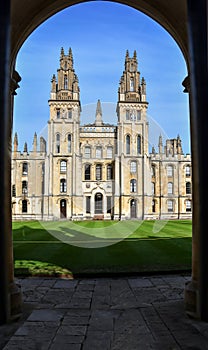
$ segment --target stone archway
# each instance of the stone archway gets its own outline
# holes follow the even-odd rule
[[[173,37],[183,53],[187,64],[188,70],[191,74],[191,83],[187,78],[184,82],[185,90],[191,92],[191,128],[192,150],[193,176],[193,263],[192,286],[191,292],[194,297],[192,301],[187,298],[188,304],[193,306],[192,313],[208,321],[208,288],[207,284],[208,266],[206,262],[208,239],[204,232],[206,225],[207,210],[206,201],[208,190],[204,160],[206,157],[208,122],[206,118],[208,107],[206,103],[208,96],[208,75],[207,71],[208,31],[206,26],[208,5],[206,0],[174,0],[158,0],[156,4],[150,0],[125,0],[120,2],[139,10],[151,17],[164,27]],[[67,7],[80,2],[75,0],[60,0],[52,3],[48,0],[38,0],[30,2],[23,0],[20,7],[18,0],[13,0],[0,3],[0,16],[2,24],[0,30],[1,47],[0,64],[1,87],[0,92],[1,102],[0,106],[1,122],[0,152],[1,162],[0,195],[2,199],[2,205],[3,209],[0,222],[2,232],[0,246],[0,261],[2,266],[0,276],[1,287],[0,304],[0,322],[2,323],[8,320],[13,316],[18,314],[18,299],[20,295],[14,285],[11,231],[11,220],[10,191],[10,155],[8,151],[10,144],[13,108],[13,96],[18,85],[20,78],[15,71],[15,60],[20,47],[33,30],[48,18],[59,11]],[[187,29],[189,29],[189,45],[188,40]]]

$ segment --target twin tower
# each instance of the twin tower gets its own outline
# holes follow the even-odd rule
[[[149,126],[146,115],[148,104],[146,100],[146,82],[139,72],[136,50],[131,58],[127,50],[124,70],[119,83],[117,109],[117,125],[104,123],[101,104],[98,99],[95,115],[95,121],[91,124],[80,125],[81,108],[79,83],[74,68],[73,57],[71,48],[66,55],[62,47],[60,57],[60,65],[57,71],[57,76],[53,75],[49,102],[50,116],[48,123],[48,135],[47,146],[41,138],[41,145],[46,145],[38,150],[37,145],[31,153],[26,150],[22,153],[18,151],[17,134],[15,138],[12,167],[13,219],[28,219],[56,220],[64,219],[72,220],[101,219],[110,220],[162,218],[173,217],[186,217],[191,214],[186,210],[186,200],[191,201],[190,194],[186,194],[186,167],[190,165],[190,157],[183,156],[180,138],[167,140],[164,148],[160,136],[159,145],[159,154],[154,151],[149,154],[148,130]],[[178,176],[179,166],[181,175]],[[183,182],[184,186],[178,185]]]

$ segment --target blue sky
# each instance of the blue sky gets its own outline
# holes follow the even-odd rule
[[[74,67],[79,79],[81,102],[83,108],[82,123],[93,121],[95,116],[94,105],[92,106],[90,114],[86,113],[86,105],[93,104],[99,99],[105,104],[111,106],[103,117],[104,121],[116,123],[115,107],[117,99],[118,84],[124,68],[124,61],[127,48],[132,57],[134,49],[137,51],[139,72],[145,77],[147,84],[147,99],[149,103],[148,114],[150,119],[159,131],[160,127],[169,138],[173,138],[180,134],[182,141],[184,153],[190,153],[189,128],[188,95],[183,93],[182,81],[187,74],[186,65],[181,52],[174,40],[161,26],[145,15],[127,6],[116,3],[96,1],[75,5],[60,12],[49,19],[37,28],[25,42],[18,53],[16,69],[22,77],[15,101],[14,112],[14,124],[13,131],[18,133],[19,147],[21,151],[26,140],[30,150],[34,132],[40,133],[46,127],[49,116],[48,102],[51,85],[51,78],[59,66],[60,50],[62,46],[68,53],[68,47],[72,48],[74,59]],[[157,148],[157,140],[153,140],[152,144]]]

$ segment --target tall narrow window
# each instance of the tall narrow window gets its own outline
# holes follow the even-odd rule
[[[130,137],[128,134],[126,137],[126,154],[130,154]]]
[[[68,141],[67,139],[68,143],[68,153],[71,153],[71,134],[68,134]]]
[[[112,158],[113,156],[113,147],[112,146],[108,146],[107,149],[107,158]]]
[[[128,110],[126,110],[126,120],[130,120],[130,111]]]
[[[130,80],[130,91],[134,91],[134,80],[132,77]]]
[[[12,185],[12,197],[16,197],[16,185],[14,185],[16,184]]]
[[[168,200],[167,202],[168,212],[173,212],[173,201],[172,200]]]
[[[154,199],[152,202],[152,212],[155,213],[156,209],[156,203]]]
[[[173,177],[173,166],[172,165],[168,165],[167,170],[167,176],[169,177]]]
[[[60,153],[60,134],[56,134],[56,153]]]
[[[110,214],[112,213],[112,197],[111,196],[107,196],[107,213]]]
[[[96,180],[99,180],[97,181],[102,180],[102,165],[101,164],[97,164],[96,167]]]
[[[92,197],[88,196],[86,198],[86,213],[90,214],[91,210],[91,198]]]
[[[131,179],[130,182],[130,192],[136,192],[137,191],[136,186],[136,179]]]
[[[168,194],[173,194],[173,183],[172,182],[168,182]]]
[[[22,213],[27,213],[27,200],[22,200]]]
[[[191,176],[191,171],[190,166],[186,166],[185,171],[186,171],[186,175],[187,177]]]
[[[135,161],[131,161],[130,166],[130,172],[132,173],[136,173],[137,171],[137,162]]]
[[[113,178],[113,169],[112,164],[108,164],[107,167],[107,180],[112,180]]]
[[[98,146],[97,148],[96,146],[96,157],[97,159],[101,159],[102,157],[102,147]]]
[[[61,179],[60,182],[60,191],[61,193],[65,193],[67,191],[66,180],[67,179]]]
[[[60,109],[57,109],[56,111],[56,115],[59,120],[60,117]]]
[[[67,167],[67,162],[64,160],[63,159],[60,163],[60,172],[62,173],[66,173]]]
[[[141,110],[137,110],[137,121],[140,121],[141,119]]]
[[[22,175],[27,175],[28,173],[28,163],[24,162],[22,165]]]
[[[155,184],[156,183],[152,182],[152,195],[156,194],[155,193]]]
[[[101,193],[97,193],[95,196],[95,214],[101,214],[103,211],[103,195]]]
[[[141,137],[139,134],[137,137],[137,154],[141,154]]]
[[[28,190],[28,185],[27,181],[22,181],[22,194],[27,194]]]
[[[85,167],[85,177],[84,175],[85,180],[90,180],[91,178],[91,165],[90,164],[86,164]]]
[[[191,202],[192,201],[188,200],[186,202],[186,212],[191,212]]]
[[[85,155],[84,153],[85,158],[91,158],[91,147],[90,146],[86,146],[85,149]]]
[[[72,119],[72,109],[68,109],[68,118],[71,119]]]
[[[190,182],[186,182],[186,194],[191,194],[191,183]]]
[[[64,88],[65,90],[68,89],[68,80],[67,75],[64,75]]]
[[[152,177],[155,177],[155,166],[153,164],[151,168],[151,173]]]

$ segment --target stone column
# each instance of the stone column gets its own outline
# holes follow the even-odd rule
[[[208,48],[208,33],[207,22],[208,4],[207,0],[187,0],[188,18],[189,59],[190,67],[190,83],[191,87],[190,92],[191,117],[192,160],[193,178],[192,182],[193,186],[193,262],[192,281],[186,289],[186,310],[192,301],[192,315],[199,318],[204,321],[208,321],[208,240],[207,227],[208,207],[207,203],[208,193],[208,185],[207,176],[208,172],[207,153],[208,127]],[[192,300],[190,296],[192,292]]]
[[[14,284],[13,263],[12,233],[11,224],[11,181],[10,177],[11,171],[11,135],[12,119],[13,105],[10,96],[9,88],[13,86],[14,80],[12,80],[12,84],[10,85],[9,63],[10,49],[10,1],[2,1],[0,4],[0,17],[1,21],[0,34],[0,40],[1,44],[0,51],[0,104],[0,113],[1,117],[0,122],[0,171],[1,175],[0,180],[0,196],[1,200],[0,223],[0,287],[0,324],[6,323],[13,318],[21,314],[21,296],[20,289]]]

